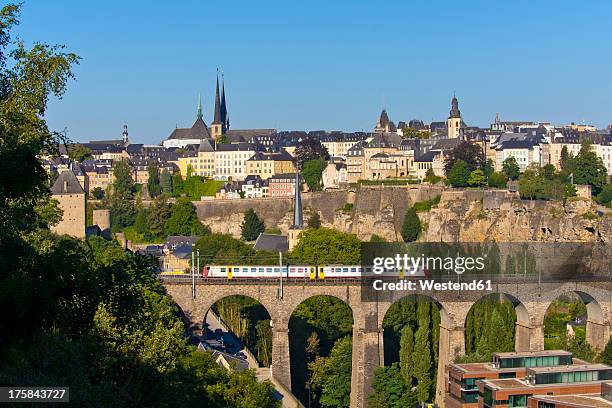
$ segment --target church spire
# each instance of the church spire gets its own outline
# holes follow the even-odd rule
[[[218,68],[217,70],[216,86],[215,103],[214,118],[213,123],[216,124],[222,124],[221,109],[221,104],[219,92],[219,87]]]
[[[451,109],[449,118],[460,118],[461,116],[460,111],[458,107],[458,101],[454,92],[453,97],[451,103]]]
[[[229,129],[229,119],[227,113],[226,100],[225,96],[224,81],[224,74],[222,70],[222,81],[221,102],[220,111],[221,117],[221,121],[225,130]]]
[[[197,119],[202,119],[203,115],[202,110],[201,95],[199,92],[198,96],[198,100],[197,115]]]
[[[296,166],[295,183],[294,208],[294,214],[293,227],[291,228],[298,229],[303,229],[303,218],[302,209],[300,181],[300,175],[299,170]]]

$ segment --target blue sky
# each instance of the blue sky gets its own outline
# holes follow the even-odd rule
[[[81,141],[119,136],[124,121],[128,123],[132,141],[156,143],[167,136],[175,126],[189,127],[195,118],[198,91],[202,93],[206,123],[212,120],[216,67],[225,71],[228,109],[232,128],[275,128],[287,130],[371,130],[383,106],[395,122],[417,118],[427,121],[446,119],[453,92],[457,94],[464,119],[468,124],[487,126],[498,111],[504,120],[531,120],[564,123],[585,121],[602,127],[611,123],[612,63],[611,1],[317,1],[179,1],[175,2],[131,1],[65,1],[26,0],[18,33],[26,41],[38,40],[64,44],[83,58],[76,70],[77,80],[71,83],[64,100],[51,102],[47,118],[52,129],[68,128],[70,139]]]

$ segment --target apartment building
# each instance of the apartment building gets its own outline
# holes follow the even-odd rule
[[[295,181],[296,173],[290,173],[288,174],[278,174],[268,179],[268,197],[293,197],[295,192]]]
[[[256,152],[256,146],[250,143],[236,143],[234,144],[218,144],[217,149],[214,153],[215,171],[214,178],[220,180],[233,180],[237,181],[242,180],[247,176],[246,163]]]
[[[282,149],[276,153],[256,152],[251,158],[246,161],[246,175],[258,175],[263,179],[267,179],[277,174],[292,173],[296,171],[293,157],[288,152]]]
[[[552,396],[574,396],[579,398],[581,394],[600,394],[604,383],[612,378],[612,367],[601,364],[588,364],[581,360],[573,358],[572,353],[561,350],[544,350],[546,351],[493,353],[492,361],[488,363],[449,364],[446,368],[448,379],[444,403],[447,408],[505,407],[549,407],[541,404],[538,396],[544,396],[543,400]],[[564,405],[552,405],[551,407],[561,407]]]

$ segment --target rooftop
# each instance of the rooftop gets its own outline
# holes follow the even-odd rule
[[[536,351],[514,352],[494,352],[493,355],[494,358],[497,357],[501,359],[510,358],[528,357],[561,356],[572,356],[572,353],[564,350],[545,350],[541,351]]]
[[[561,404],[566,407],[587,408],[607,408],[612,407],[612,402],[603,398],[597,394],[584,394],[580,395],[560,395],[556,396],[544,395],[534,395],[533,397],[538,399],[539,401],[548,402],[554,404]]]

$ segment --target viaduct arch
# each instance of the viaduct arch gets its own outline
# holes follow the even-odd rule
[[[236,295],[248,296],[260,302],[272,317],[272,375],[290,389],[291,383],[288,322],[296,307],[310,297],[320,295],[334,296],[344,302],[351,308],[353,315],[353,351],[351,397],[351,407],[360,408],[367,407],[367,398],[370,393],[374,369],[384,363],[384,350],[382,328],[384,316],[393,303],[411,293],[401,292],[376,292],[375,298],[362,296],[362,288],[359,283],[293,283],[285,283],[282,290],[277,282],[246,283],[222,281],[197,282],[194,298],[190,280],[181,281],[170,279],[163,282],[167,292],[183,310],[192,327],[200,329],[206,313],[216,301],[227,296]],[[436,401],[443,407],[444,390],[447,380],[444,367],[465,351],[465,321],[468,313],[474,303],[492,293],[501,293],[514,304],[517,314],[515,347],[517,351],[539,351],[544,349],[544,316],[550,304],[562,294],[568,292],[576,292],[587,305],[587,341],[594,347],[602,349],[612,334],[612,281],[597,282],[532,283],[528,282],[495,284],[492,292],[474,291],[419,291],[418,294],[427,296],[439,306],[441,315],[437,387]]]

